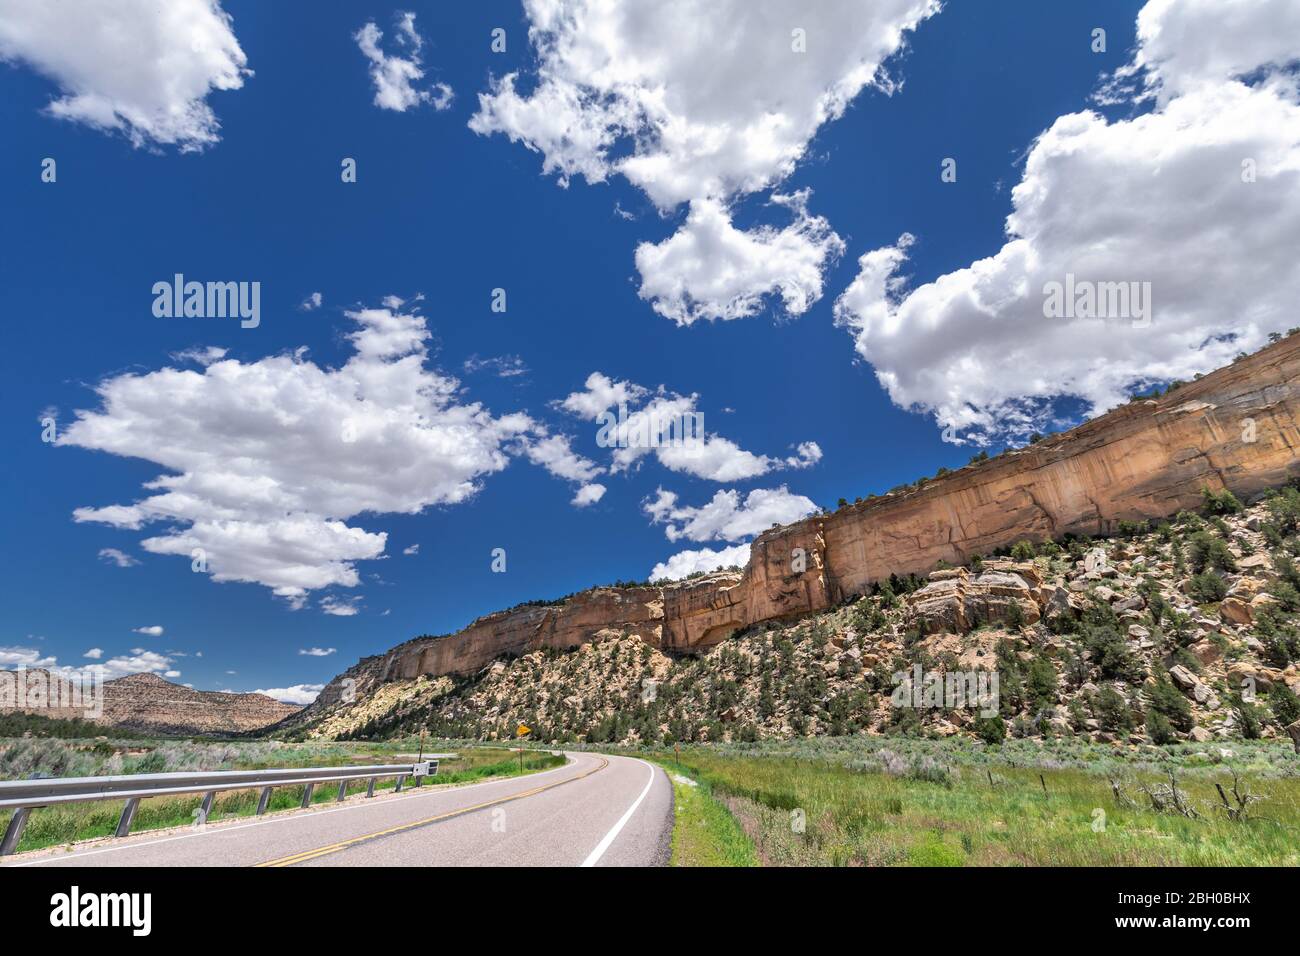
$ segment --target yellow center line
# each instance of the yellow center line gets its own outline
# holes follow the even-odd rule
[[[360,836],[321,847],[304,851],[280,858],[255,864],[254,867],[282,867],[294,865],[342,851],[362,843],[410,830],[493,806],[525,798],[584,778],[608,767],[609,761],[600,757],[600,765],[575,776],[500,798]]]

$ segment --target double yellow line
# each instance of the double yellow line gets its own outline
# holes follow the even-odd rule
[[[494,806],[525,798],[584,778],[602,770],[610,764],[608,760],[600,757],[600,764],[575,776],[534,788],[515,794],[360,836],[254,865],[258,867],[287,867],[336,853],[366,842],[411,830]]]

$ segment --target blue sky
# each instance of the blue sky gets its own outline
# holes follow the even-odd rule
[[[537,92],[539,59],[519,4],[296,4],[221,0],[251,72],[238,87],[200,96],[221,127],[197,152],[135,130],[51,115],[48,104],[69,91],[65,70],[0,38],[4,230],[0,246],[0,295],[10,332],[4,360],[5,518],[3,644],[10,659],[79,664],[89,649],[202,688],[258,689],[320,684],[358,659],[421,633],[447,633],[488,611],[617,579],[643,579],[678,551],[743,545],[743,519],[717,531],[700,509],[720,491],[774,492],[775,514],[797,518],[799,496],[826,506],[964,463],[979,445],[943,442],[941,424],[967,425],[995,450],[1048,420],[1015,417],[1049,397],[1056,420],[1103,406],[1115,383],[1088,378],[1116,361],[1087,353],[1057,381],[1007,394],[1005,380],[1033,374],[1031,355],[978,371],[990,384],[964,401],[974,417],[956,420],[915,380],[891,397],[856,344],[858,299],[847,300],[837,327],[835,302],[866,270],[858,258],[874,249],[905,249],[909,288],[920,288],[999,252],[1031,146],[1061,116],[1096,108],[1103,136],[1178,98],[1094,100],[1103,78],[1134,59],[1138,3],[953,2],[921,20],[886,66],[900,89],[863,88],[840,116],[818,125],[795,161],[762,183],[690,195],[724,205],[738,231],[783,230],[799,213],[771,199],[807,190],[806,217],[823,217],[841,247],[812,267],[821,287],[795,308],[760,283],[761,306],[743,318],[672,321],[641,295],[637,245],[666,243],[685,226],[689,202],[613,171],[601,182],[542,173],[544,152],[468,126],[495,78],[517,71],[520,97]],[[109,415],[95,439],[42,443],[40,418],[52,408],[63,436],[81,411],[103,411],[96,386],[173,367],[198,378],[292,353],[324,376],[346,365],[360,309],[424,318],[423,367],[441,381],[456,378],[455,409],[479,402],[492,422],[525,413],[528,436],[498,439],[505,466],[467,473],[473,491],[405,513],[338,506],[323,487],[293,489],[320,519],[387,536],[380,555],[343,562],[357,579],[277,596],[263,555],[236,563],[245,579],[218,583],[183,557],[142,547],[144,538],[185,534],[187,521],[155,517],[137,527],[73,518],[75,509],[140,503],[154,478],[177,472],[168,442],[229,457],[255,432],[266,455],[298,438],[266,439],[266,430],[318,428],[306,419],[241,421],[238,391],[225,419],[196,408],[187,435],[161,430],[153,457],[112,450],[123,422]],[[720,481],[645,456],[616,474],[593,423],[558,406],[594,373],[694,400],[723,454],[758,456],[766,473]],[[261,325],[247,330],[229,318],[155,318],[151,286],[177,272],[191,279],[261,282]],[[418,58],[417,101],[405,110],[381,108],[355,33],[373,21],[387,55]],[[1140,339],[1154,380],[1221,359],[1186,348],[1205,323],[1188,318],[1176,342]],[[559,435],[597,477],[578,481],[549,473],[519,445]],[[364,485],[366,461],[333,460],[326,442],[303,481],[330,484],[336,466]],[[207,367],[174,355],[205,346],[227,350],[221,363]],[[422,47],[399,43],[398,9],[411,11]],[[174,410],[185,388],[178,378],[149,397]],[[677,515],[655,522],[645,505],[673,493]],[[878,359],[921,367],[915,341]],[[584,508],[570,503],[581,484],[601,484],[605,494]],[[1250,345],[1268,330],[1268,316],[1231,332]],[[342,158],[356,158],[357,183],[340,182]],[[506,549],[507,573],[490,571],[492,548]],[[638,150],[625,138],[604,159],[611,163]],[[957,182],[940,180],[943,158],[957,158]],[[493,27],[506,29],[506,53],[489,50]],[[40,181],[43,158],[57,160],[57,182]],[[489,309],[494,288],[506,289],[507,312]],[[449,108],[436,108],[437,83],[455,92]],[[1106,53],[1091,50],[1093,28],[1106,29]],[[394,497],[421,501],[420,481]],[[288,483],[294,469],[281,461],[275,480]],[[1144,376],[1119,369],[1121,385]],[[128,555],[123,568],[104,549]]]

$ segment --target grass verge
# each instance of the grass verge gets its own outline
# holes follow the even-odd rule
[[[657,762],[668,775],[674,789],[674,822],[671,847],[671,865],[685,867],[748,867],[758,865],[758,860],[752,843],[730,812],[715,798],[709,785],[689,778],[670,762]]]

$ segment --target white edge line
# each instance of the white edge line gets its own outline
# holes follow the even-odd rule
[[[0,864],[0,870],[69,862],[106,853],[135,849],[204,836],[217,836],[263,825],[311,819],[343,811],[378,807],[391,804],[391,799],[377,802],[368,802],[305,813],[295,811],[281,812],[273,817],[230,826],[215,827],[210,831],[197,831],[156,839],[80,851],[72,851],[61,855],[9,864]],[[443,795],[488,786],[535,778],[568,769],[570,765],[567,761],[565,765],[521,777],[512,777],[438,789],[431,789],[421,792],[413,788],[409,793],[409,797],[427,797]],[[402,799],[403,795],[388,794]]]
[[[589,867],[594,867],[618,835],[648,794],[655,780],[655,768],[642,759],[634,758],[650,770],[650,777],[644,789],[638,797],[600,842],[580,866],[584,868]]]

